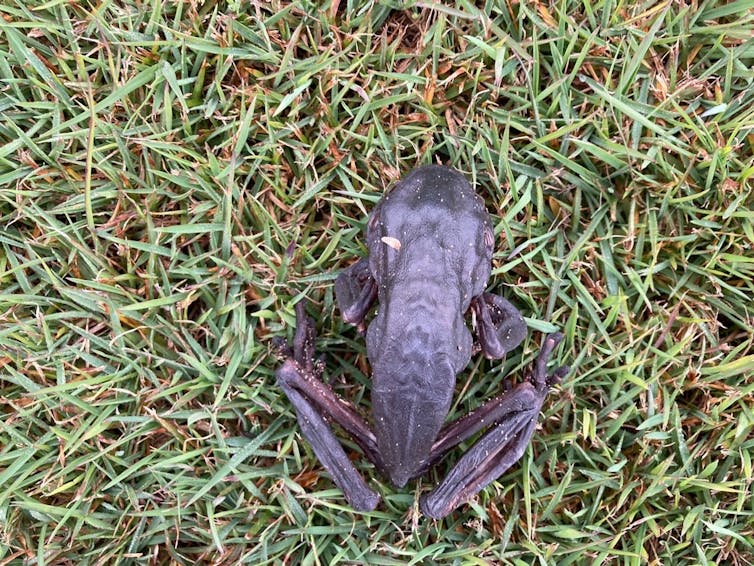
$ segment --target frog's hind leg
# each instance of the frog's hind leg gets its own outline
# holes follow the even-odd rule
[[[282,367],[276,371],[277,382],[292,404],[296,412],[298,422],[304,436],[312,447],[318,459],[330,474],[353,508],[360,511],[368,511],[374,509],[379,501],[379,495],[367,486],[366,482],[353,465],[333,431],[328,420],[336,421],[350,434],[368,457],[380,465],[374,434],[352,405],[339,397],[330,387],[321,381],[322,363],[314,359],[314,323],[304,313],[304,302],[296,304],[297,325],[293,348],[280,348],[288,356]]]
[[[478,340],[482,351],[487,358],[494,359],[502,359],[506,354],[514,349],[522,342],[526,335],[526,324],[521,314],[515,306],[502,297],[486,292],[479,295],[473,299],[471,305],[476,318]]]
[[[347,322],[357,326],[362,333],[365,329],[364,320],[369,310],[375,302],[377,295],[377,285],[370,271],[368,258],[363,258],[341,272],[335,281],[335,294],[343,319]]]
[[[442,518],[497,478],[520,459],[529,443],[542,405],[550,387],[561,380],[568,371],[568,367],[560,367],[551,374],[547,374],[546,366],[548,358],[562,338],[561,334],[554,334],[547,337],[531,372],[526,376],[526,380],[503,394],[490,400],[469,414],[451,423],[443,429],[433,447],[429,462],[437,462],[449,449],[483,429],[490,427],[489,431],[468,450],[451,470],[439,486],[421,499],[420,508],[424,514],[437,519]]]

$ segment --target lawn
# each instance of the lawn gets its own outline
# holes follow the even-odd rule
[[[498,1],[267,1],[1,0],[0,19],[0,564],[753,564],[754,536],[754,1],[624,2],[620,0]],[[293,336],[295,304],[305,298],[318,330],[318,351],[325,355],[327,379],[339,393],[369,411],[369,370],[363,337],[342,321],[332,293],[336,274],[365,254],[363,230],[371,206],[406,172],[427,162],[453,165],[471,181],[492,215],[497,240],[488,290],[505,296],[524,312],[530,332],[522,347],[502,362],[475,357],[458,379],[452,418],[501,392],[506,374],[515,382],[535,356],[544,333],[560,329],[566,337],[556,356],[573,370],[547,400],[533,441],[519,464],[447,518],[435,522],[418,513],[418,501],[470,444],[464,444],[422,480],[396,490],[347,442],[357,466],[384,499],[374,513],[352,512],[300,434],[292,407],[275,383],[272,338]]]

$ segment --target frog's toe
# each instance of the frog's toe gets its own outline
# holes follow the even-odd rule
[[[295,305],[296,319],[296,330],[292,350],[292,356],[299,365],[309,371],[314,371],[315,367],[315,353],[314,344],[316,336],[315,326],[313,319],[307,316],[305,310],[305,302],[301,301]]]
[[[570,371],[570,366],[560,366],[551,374],[547,376],[547,380],[546,380],[548,387],[552,387],[560,383]]]
[[[564,337],[563,333],[559,332],[555,332],[547,336],[545,348],[547,347],[548,353],[554,349],[563,339]]]

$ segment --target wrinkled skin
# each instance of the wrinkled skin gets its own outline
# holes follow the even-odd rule
[[[484,429],[488,431],[472,446],[434,490],[420,500],[422,513],[440,519],[498,477],[521,457],[530,439],[547,391],[567,373],[565,366],[547,374],[546,362],[563,336],[558,333],[546,337],[534,366],[519,384],[456,421],[444,424],[451,405],[456,376],[470,362],[473,340],[463,317],[470,309],[474,312],[479,349],[489,358],[499,359],[522,342],[527,329],[519,311],[504,298],[483,292],[490,273],[494,239],[490,219],[483,202],[460,173],[441,166],[427,166],[413,171],[379,202],[371,214],[367,230],[368,259],[362,259],[342,272],[335,283],[336,297],[345,320],[363,330],[366,317],[376,300],[380,309],[366,330],[367,352],[372,368],[372,427],[321,380],[321,363],[314,361],[314,322],[305,315],[303,302],[297,303],[297,329],[293,347],[285,349],[286,360],[277,373],[278,382],[295,407],[303,434],[350,503],[357,510],[372,510],[380,499],[358,473],[332,431],[329,421],[338,422],[360,446],[366,456],[398,487],[425,472],[457,444]]]

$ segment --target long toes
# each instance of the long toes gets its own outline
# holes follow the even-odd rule
[[[548,375],[546,366],[548,361],[556,347],[563,340],[563,334],[559,332],[554,333],[546,336],[543,342],[538,356],[535,361],[531,376],[531,380],[535,383],[538,389],[547,386],[551,383],[553,378],[559,379],[566,374],[561,375],[560,368],[551,375]]]
[[[306,318],[305,309],[305,301],[301,299],[294,307],[297,319],[298,324]]]
[[[543,373],[546,365],[554,350],[563,338],[563,333],[557,332],[552,334],[546,335],[541,345],[539,353],[535,361],[535,373]]]
[[[316,335],[314,320],[306,315],[304,301],[301,301],[295,305],[296,321],[296,330],[293,347],[293,356],[298,364],[310,370],[312,369],[314,354],[314,344]]]
[[[296,316],[296,328],[292,347],[287,345],[285,351],[286,357],[291,358],[302,371],[309,375],[319,378],[322,374],[324,370],[324,357],[316,355],[315,345],[316,335],[316,328],[314,319],[306,315],[305,300],[297,302],[294,308]]]
[[[303,322],[304,326],[304,338],[300,354],[303,358],[310,359],[314,358],[314,344],[316,336],[314,322],[312,318],[306,317]]]

